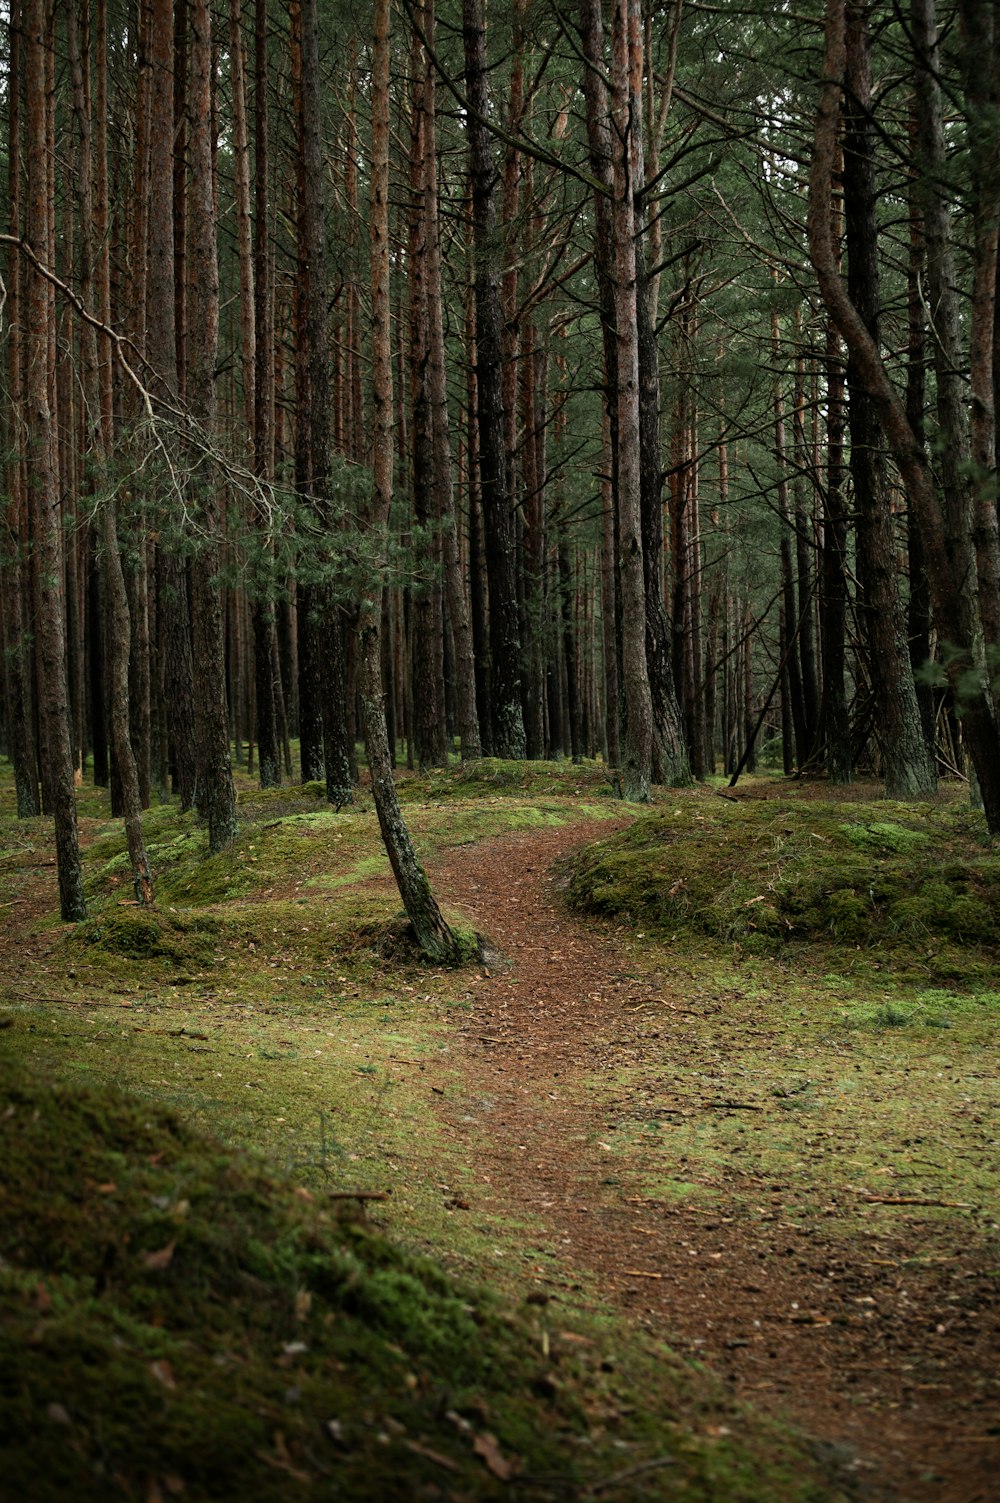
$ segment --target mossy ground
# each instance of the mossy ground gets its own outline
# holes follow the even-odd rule
[[[218,1148],[159,1106],[100,1086],[54,1089],[8,1059],[4,1063],[0,1243],[5,1357],[0,1384],[0,1496],[34,1500],[124,1497],[405,1499],[446,1496],[552,1498],[580,1495],[629,1456],[648,1456],[656,1413],[636,1414],[632,1385],[653,1372],[649,1356],[626,1366],[604,1362],[600,1345],[553,1336],[543,1343],[539,1323],[396,1247],[378,1232],[275,1180],[258,1159]],[[750,1474],[753,1461],[736,1453],[721,1461],[672,1426],[668,1437],[682,1497],[709,1498],[721,1466]]]
[[[734,805],[701,793],[673,796],[662,809],[582,851],[564,876],[573,906],[616,922],[638,973],[657,974],[658,991],[640,1007],[639,1027],[663,1044],[645,1051],[645,1062],[617,1079],[591,1082],[615,1119],[605,1132],[649,1192],[709,1205],[738,1204],[767,1220],[779,1205],[784,1220],[847,1235],[889,1233],[918,1219],[928,1247],[949,1236],[990,1242],[1000,1211],[1000,1180],[991,1126],[1000,1107],[1000,857],[988,841],[983,821],[957,798],[919,807],[869,800],[783,797],[765,783],[769,796]]]
[[[53,882],[48,821],[17,822],[0,789],[0,898],[20,918],[31,968],[9,947],[3,959],[0,1053],[4,1084],[3,1323],[12,1360],[4,1374],[0,1497],[408,1498],[614,1496],[636,1498],[802,1500],[832,1496],[795,1441],[759,1421],[740,1425],[746,1443],[731,1438],[719,1388],[603,1315],[581,1331],[571,1312],[513,1311],[520,1294],[512,1250],[529,1228],[495,1218],[458,1216],[469,1167],[435,1126],[431,1091],[465,1087],[449,1074],[449,1020],[463,1004],[463,977],[424,965],[409,944],[382,871],[375,818],[365,803],[334,815],[308,787],[262,794],[242,784],[240,837],[233,852],[206,859],[203,831],[165,803],[145,816],[159,893],[153,914],[131,906],[121,838],[99,793],[81,794],[90,917],[79,927],[62,927],[36,895]],[[407,816],[421,852],[531,826],[621,810],[602,794],[602,770],[518,769],[516,794],[502,766],[470,774],[406,780]],[[329,1194],[355,1190],[386,1193],[365,1226],[349,1225],[329,1207]],[[499,1287],[506,1304],[481,1294],[483,1278]]]
[[[655,938],[707,935],[756,954],[794,954],[799,947],[829,945],[831,954],[877,955],[877,964],[891,951],[893,971],[908,982],[1000,985],[1000,853],[990,844],[982,817],[954,799],[921,806],[781,796],[741,801],[680,795],[660,810],[590,848],[574,868],[568,894],[577,908],[626,920]]]

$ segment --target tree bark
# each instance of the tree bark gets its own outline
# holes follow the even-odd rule
[[[994,387],[994,351],[997,323],[998,247],[1000,243],[1000,164],[997,159],[997,113],[1000,108],[1000,30],[993,0],[960,0],[966,124],[972,173],[973,254],[971,311],[969,316],[970,436],[974,525],[981,618],[986,642],[998,656],[992,671],[1000,673],[1000,534],[998,530],[996,491],[996,393]]]
[[[130,611],[118,537],[116,497],[111,493],[99,501],[107,618],[108,663],[110,675],[108,710],[111,739],[135,896],[140,905],[153,902],[152,876],[142,830],[142,798],[138,766],[130,734],[130,682],[129,665],[131,638]],[[72,3],[67,11],[67,44],[77,128],[77,164],[81,257],[80,287],[84,305],[92,308],[95,282],[95,225],[93,195],[93,162],[90,100],[86,89],[75,7]],[[93,327],[85,321],[81,329],[83,390],[86,418],[86,447],[90,457],[93,488],[106,480],[107,451],[100,409],[97,337]],[[100,73],[106,66],[106,58],[99,54],[96,65]]]
[[[853,773],[849,712],[846,684],[846,632],[848,599],[847,576],[847,544],[848,518],[844,490],[844,374],[841,344],[832,321],[828,330],[825,355],[827,387],[826,429],[826,482],[822,556],[823,606],[821,622],[821,653],[823,677],[822,719],[828,776],[831,782],[842,786],[851,782]]]
[[[414,625],[412,652],[414,756],[419,770],[447,764],[448,749],[444,699],[444,616],[439,574],[438,500],[435,468],[431,360],[431,296],[429,284],[430,236],[429,207],[436,194],[436,182],[427,183],[434,152],[429,139],[432,126],[427,107],[428,73],[417,27],[411,36],[410,181],[408,271],[410,438],[410,471],[417,558],[412,594]]]
[[[187,80],[175,78],[175,48],[177,37],[173,0],[154,0],[151,31],[151,84],[150,233],[146,351],[154,409],[162,425],[162,440],[168,462],[176,467],[179,456],[172,429],[179,391],[176,283],[183,275],[183,266],[174,255],[178,214],[176,202],[175,121],[179,107],[184,108]],[[169,733],[176,791],[184,811],[194,805],[197,778],[194,703],[194,679],[187,563],[176,531],[180,522],[165,530],[158,552],[159,596],[165,703],[170,706]],[[165,486],[172,487],[172,477],[166,476]]]
[[[687,707],[699,728],[686,747],[672,664],[672,634],[664,607],[662,571],[663,515],[658,353],[650,307],[652,289],[644,270],[641,250],[637,249],[637,293],[636,304],[638,351],[640,420],[640,486],[645,608],[646,655],[654,726],[653,780],[675,786],[690,782],[692,760],[699,775],[703,775],[703,704],[691,702]],[[692,591],[701,590],[700,568],[690,580]],[[696,529],[692,537],[692,550],[701,548]],[[696,631],[689,645],[691,652],[697,652]]]
[[[21,447],[13,418],[23,389],[22,332],[22,289],[25,276],[19,250],[9,253],[7,273],[8,374],[9,388],[14,400],[8,409],[6,426],[7,448],[7,497],[3,514],[3,555],[0,576],[9,750],[14,770],[17,813],[19,818],[35,817],[40,811],[37,761],[32,704],[32,657],[26,625],[26,581],[30,581],[27,542],[27,515]],[[21,90],[17,83],[8,87],[8,205],[9,229],[17,235],[21,228]],[[19,6],[16,2],[11,7],[9,79],[19,80],[22,73],[22,37]]]
[[[193,643],[198,672],[195,688],[195,713],[199,811],[207,821],[210,851],[217,852],[232,843],[236,834],[236,802],[230,762],[225,670],[225,648],[221,569],[222,513],[217,479],[208,449],[214,433],[216,409],[215,378],[218,339],[219,291],[213,185],[212,96],[213,57],[209,0],[191,0],[188,243],[190,276],[188,284],[187,407],[199,430],[189,455],[195,507],[202,535],[192,568]]]
[[[381,833],[403,903],[423,953],[440,964],[459,960],[460,948],[437,905],[426,876],[416,856],[401,812],[392,774],[385,715],[380,646],[383,586],[373,580],[360,605],[358,638],[360,650],[359,687],[364,714],[366,752]],[[392,494],[393,451],[392,432],[393,399],[390,339],[388,192],[389,186],[389,86],[390,0],[376,0],[372,88],[371,234],[373,459],[372,503],[369,524],[376,539],[387,528]]]
[[[26,417],[29,469],[28,500],[35,558],[34,599],[37,650],[40,673],[39,713],[49,801],[54,820],[61,917],[66,923],[87,917],[78,840],[73,761],[69,729],[60,500],[53,467],[54,432],[49,396],[50,286],[30,264],[26,271]],[[46,104],[46,21],[44,0],[24,0],[25,155],[27,164],[26,240],[40,260],[49,264],[50,208],[48,168],[50,148]]]
[[[274,325],[270,235],[268,10],[266,0],[255,0],[254,59],[254,182],[255,238],[253,249],[254,342],[255,346],[252,423],[254,472],[265,483],[273,478]],[[260,538],[266,582],[252,600],[254,676],[259,779],[261,787],[278,786],[282,780],[278,704],[281,688],[274,601],[270,587],[273,583],[273,548],[264,535],[264,520],[255,510],[254,521],[260,523]]]
[[[849,400],[850,460],[857,524],[858,567],[863,591],[861,617],[871,678],[880,708],[879,727],[887,793],[894,797],[919,797],[935,791],[935,768],[923,734],[907,644],[905,611],[898,584],[895,525],[888,498],[888,485],[878,413],[860,363],[849,345],[847,380]],[[848,294],[877,349],[879,345],[879,283],[872,94],[867,17],[870,0],[850,0],[846,13],[844,177],[845,225],[848,260]]]
[[[468,132],[474,243],[478,456],[489,595],[493,753],[500,757],[522,759],[526,749],[520,689],[520,651],[515,566],[515,536],[506,460],[502,376],[502,319],[496,197],[497,171],[489,122],[492,114],[485,43],[486,28],[482,0],[462,0],[467,91],[470,110]]]
[[[810,176],[808,227],[809,251],[822,296],[869,391],[879,421],[921,529],[939,632],[955,650],[947,671],[954,688],[962,690],[964,735],[978,776],[989,830],[1000,834],[1000,739],[990,696],[977,668],[976,645],[979,624],[975,592],[976,564],[968,517],[944,486],[939,497],[928,461],[886,372],[877,346],[844,285],[837,267],[830,230],[829,207],[841,97],[846,69],[844,0],[827,0],[825,19],[825,54]],[[925,173],[942,164],[943,146],[939,94],[928,70],[925,81],[930,160],[923,164]],[[929,239],[931,218],[941,251],[948,247],[948,211],[934,176],[922,184]],[[925,0],[917,0],[916,29],[927,47],[932,19]]]

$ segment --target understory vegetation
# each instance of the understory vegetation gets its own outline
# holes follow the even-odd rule
[[[554,1498],[830,1500],[845,1496],[802,1439],[733,1404],[723,1387],[622,1315],[534,1222],[476,1194],[470,1157],[489,1125],[460,1055],[459,1031],[483,976],[506,963],[455,906],[448,917],[468,939],[468,964],[452,970],[423,963],[402,919],[366,796],[334,815],[317,787],[241,791],[240,835],[232,851],[205,858],[203,831],[167,803],[144,816],[159,902],[153,911],[134,905],[121,837],[99,792],[80,792],[89,918],[76,927],[58,924],[47,821],[15,819],[9,778],[0,786],[0,896],[9,936],[0,949],[0,1295],[6,1360],[0,1383],[0,1496],[15,1498]],[[788,783],[754,781],[739,804],[703,788],[667,793],[646,818],[615,799],[602,765],[484,763],[400,780],[414,838],[430,869],[448,847],[580,820],[616,822],[616,831],[585,848],[558,879],[576,908],[611,920],[630,973],[660,977],[641,1010],[653,1051],[639,1063],[566,1083],[610,1117],[600,1148],[613,1186],[752,1216],[771,1181],[785,1193],[785,1221],[807,1227],[826,1217],[846,1236],[889,1224],[896,1180],[922,1208],[921,1254],[931,1256],[957,1223],[967,1244],[986,1236],[998,1202],[988,1123],[996,1106],[995,1023],[1000,1000],[1000,868],[978,817],[953,798],[913,807],[871,797],[792,796]],[[435,1113],[444,1095],[471,1125],[456,1143]]]

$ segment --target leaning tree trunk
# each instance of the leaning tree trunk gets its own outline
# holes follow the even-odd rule
[[[373,581],[361,604],[359,618],[359,690],[364,713],[366,754],[382,837],[404,906],[423,952],[433,961],[450,962],[460,959],[460,946],[438,908],[425,873],[417,858],[400,808],[393,778],[386,723],[381,663],[382,584]],[[390,336],[388,193],[389,179],[389,92],[390,0],[376,0],[372,94],[371,212],[370,216],[372,305],[373,487],[369,525],[374,539],[382,538],[388,526],[392,489],[393,458],[392,413],[393,402]]]
[[[940,497],[925,451],[912,430],[899,397],[887,375],[880,352],[840,277],[831,232],[829,207],[846,60],[844,0],[826,0],[824,64],[810,176],[808,227],[809,251],[822,296],[868,389],[883,432],[920,525],[939,635],[955,649],[947,671],[962,699],[964,735],[978,776],[989,830],[1000,834],[1000,734],[986,682],[977,669],[978,614],[975,592],[968,585],[978,577],[969,516],[945,487]],[[940,91],[930,65],[920,69],[925,91],[921,112],[929,149],[922,192],[928,237],[928,266],[932,233],[939,267],[932,293],[944,292],[946,305],[953,294],[939,271],[947,264],[949,243],[948,206],[941,189],[944,148]],[[926,0],[916,0],[917,35],[929,49],[933,35],[933,13]],[[959,432],[943,435],[956,439],[961,454],[961,418],[948,408],[947,423],[959,422]]]

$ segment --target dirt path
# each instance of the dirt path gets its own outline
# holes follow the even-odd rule
[[[477,922],[504,957],[475,984],[462,1036],[465,1100],[441,1108],[451,1134],[468,1140],[483,1205],[540,1218],[545,1234],[532,1274],[544,1287],[577,1270],[590,1274],[620,1307],[680,1350],[696,1355],[722,1374],[740,1399],[791,1418],[821,1443],[843,1478],[863,1498],[905,1503],[986,1503],[998,1496],[994,1468],[1000,1465],[1000,1425],[987,1397],[998,1355],[984,1313],[996,1300],[995,1281],[963,1246],[950,1247],[948,1260],[919,1267],[902,1263],[915,1250],[904,1231],[894,1240],[835,1239],[824,1228],[783,1222],[781,1186],[760,1185],[757,1206],[720,1200],[717,1210],[647,1197],[602,1142],[629,1108],[627,1085],[612,1106],[595,1102],[579,1077],[656,1061],[662,1069],[705,1048],[693,1031],[685,1032],[683,1007],[649,975],[639,975],[606,930],[572,920],[559,901],[553,861],[585,839],[608,829],[579,826],[515,835],[456,850],[433,867],[437,890]],[[740,1045],[722,1009],[712,1035],[712,1064]]]

